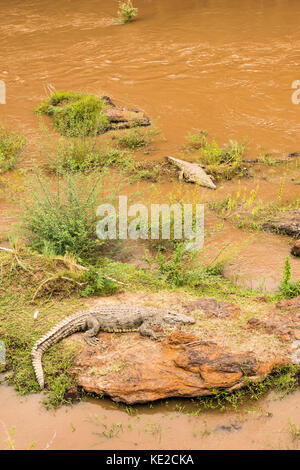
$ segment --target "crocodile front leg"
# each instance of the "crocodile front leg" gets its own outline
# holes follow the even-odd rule
[[[99,342],[98,338],[96,337],[99,331],[101,326],[99,322],[94,316],[90,315],[87,320],[87,328],[88,328],[84,335],[84,339],[88,345],[92,346],[96,346]]]

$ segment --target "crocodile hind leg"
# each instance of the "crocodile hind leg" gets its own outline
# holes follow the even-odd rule
[[[88,328],[84,335],[84,339],[88,345],[92,346],[96,346],[99,342],[98,338],[96,336],[98,333],[100,329],[100,324],[98,320],[94,317],[92,315],[88,317],[87,324],[87,328]]]
[[[152,325],[150,322],[143,322],[139,329],[139,331],[140,335],[145,336],[147,336],[152,339],[157,340],[158,338],[158,337],[157,333],[153,330]]]

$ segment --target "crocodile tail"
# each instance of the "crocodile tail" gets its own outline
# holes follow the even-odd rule
[[[44,388],[44,376],[42,364],[42,356],[44,352],[54,344],[58,342],[64,338],[76,332],[81,331],[85,328],[86,321],[87,315],[80,312],[66,318],[59,323],[50,330],[41,338],[36,342],[32,349],[31,355],[32,357],[32,362],[35,374],[41,390]]]

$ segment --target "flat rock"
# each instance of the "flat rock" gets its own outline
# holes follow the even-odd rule
[[[137,126],[149,126],[151,123],[149,119],[142,111],[136,110],[130,110],[123,107],[117,107],[112,101],[110,97],[106,96],[102,96],[102,99],[106,101],[108,106],[104,112],[109,119],[111,125],[109,129],[118,129],[129,128]]]
[[[117,335],[101,332],[98,336],[100,341],[98,347],[84,347],[71,370],[72,374],[76,376],[79,385],[87,391],[110,396],[115,401],[130,404],[143,403],[169,397],[194,397],[212,394],[212,389],[216,389],[232,391],[244,386],[247,380],[259,381],[264,379],[275,367],[284,363],[284,359],[279,357],[263,362],[252,352],[239,352],[235,353],[211,341],[200,341],[197,335],[178,330],[172,333],[162,341],[154,341],[142,336],[138,333],[129,333]]]

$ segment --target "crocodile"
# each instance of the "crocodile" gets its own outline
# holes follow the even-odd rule
[[[166,156],[166,160],[180,169],[179,179],[183,179],[183,176],[186,181],[193,183],[212,189],[216,189],[216,185],[213,182],[210,176],[206,174],[201,165],[196,163],[192,163],[175,158],[170,156]]]
[[[41,338],[36,342],[32,349],[32,362],[37,380],[41,389],[44,389],[44,375],[42,365],[42,356],[45,351],[54,344],[76,332],[85,331],[83,337],[87,344],[91,346],[96,346],[99,341],[97,337],[98,331],[113,332],[122,332],[139,331],[141,335],[149,337],[153,339],[158,339],[157,327],[162,330],[164,326],[175,326],[178,324],[190,324],[195,323],[194,318],[177,312],[172,310],[165,310],[149,307],[143,307],[121,304],[101,305],[88,309],[80,311],[64,319],[51,329]]]

